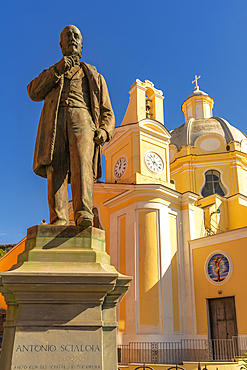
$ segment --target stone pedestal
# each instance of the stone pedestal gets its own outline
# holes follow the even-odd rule
[[[50,369],[92,369],[117,370],[116,321],[116,305],[122,298],[128,289],[131,278],[120,274],[110,264],[110,258],[105,251],[105,244],[104,231],[91,227],[84,230],[80,227],[65,226],[38,225],[28,229],[25,251],[19,256],[18,263],[9,271],[1,274],[1,290],[5,297],[8,307],[6,319],[0,364],[0,370]]]

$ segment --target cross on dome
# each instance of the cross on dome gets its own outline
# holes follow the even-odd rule
[[[198,87],[197,80],[202,77],[200,76],[195,75],[195,80],[191,82],[193,83],[191,84],[195,83],[196,84],[194,89],[197,90],[199,90],[199,85]]]

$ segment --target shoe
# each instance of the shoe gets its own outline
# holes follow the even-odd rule
[[[93,226],[93,220],[91,218],[85,217],[79,217],[77,220],[76,224],[78,224],[76,225],[84,228],[87,228],[91,226]]]

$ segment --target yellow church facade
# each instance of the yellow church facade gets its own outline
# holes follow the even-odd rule
[[[170,132],[164,125],[163,94],[149,81],[135,80],[130,89],[130,101],[121,126],[116,127],[112,140],[102,146],[106,162],[105,182],[95,182],[94,187],[94,200],[95,226],[105,229],[106,239],[106,249],[111,258],[111,262],[122,274],[132,276],[133,280],[128,293],[118,307],[118,342],[120,346],[132,346],[136,343],[152,343],[156,349],[156,362],[161,361],[158,354],[161,343],[178,343],[197,349],[199,340],[233,340],[230,352],[222,360],[234,358],[247,349],[247,331],[245,287],[247,282],[244,266],[247,255],[247,136],[231,125],[223,118],[213,117],[213,99],[196,85],[195,90],[182,105],[185,123]],[[9,253],[0,260],[1,271],[9,269],[15,262],[18,246],[13,254]],[[141,345],[137,349],[131,360],[143,362]],[[213,347],[209,359],[217,359],[218,351]],[[73,223],[72,208],[70,203],[71,222]],[[1,307],[6,307],[2,298]]]
[[[149,81],[142,82],[136,79],[130,90],[130,102],[121,126],[117,127],[112,141],[104,145],[103,152],[106,158],[106,182],[95,184],[95,203],[101,211],[107,212],[107,221],[102,220],[108,237],[107,246],[112,262],[120,272],[134,277],[129,293],[119,307],[119,344],[126,345],[132,342],[174,342],[182,340],[224,340],[233,339],[237,351],[244,350],[247,343],[246,310],[244,265],[247,239],[247,166],[246,136],[222,118],[212,117],[214,101],[197,87],[181,106],[186,120],[183,125],[170,132],[164,127],[162,93]]]

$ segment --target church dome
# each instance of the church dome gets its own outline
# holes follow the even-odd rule
[[[224,119],[217,117],[210,117],[212,118],[193,119],[195,118],[188,119],[184,124],[177,128],[171,131],[171,144],[175,144],[178,150],[183,146],[188,146],[186,145],[194,146],[196,140],[201,136],[207,134],[213,134],[219,135],[224,138],[226,143],[229,143],[235,141],[241,143],[247,136]]]
[[[247,136],[224,119],[217,117],[213,117],[212,111],[214,104],[214,100],[206,93],[199,89],[197,81],[201,76],[196,75],[195,80],[191,82],[196,84],[193,93],[189,95],[182,105],[181,110],[183,111],[185,119],[185,123],[171,132],[171,145],[176,146],[177,150],[184,146],[196,146],[196,142],[198,138],[207,135],[214,136],[214,135],[222,137],[225,144],[236,142],[241,144],[241,150],[247,153]],[[207,138],[207,142],[204,142],[203,146],[208,146],[209,142]],[[216,143],[215,139],[210,141]]]

